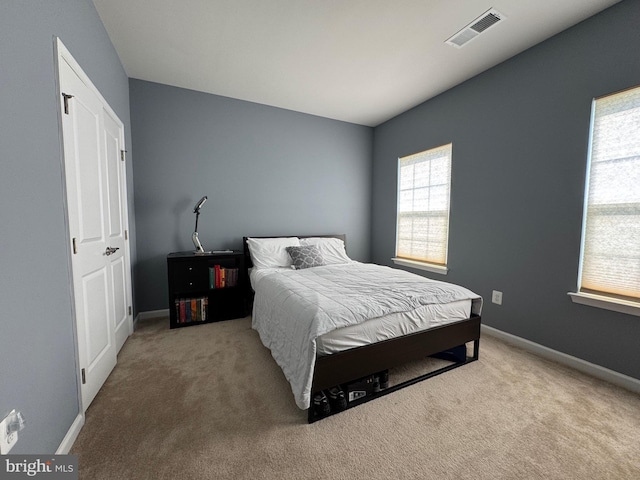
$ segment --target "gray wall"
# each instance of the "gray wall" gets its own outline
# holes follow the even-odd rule
[[[138,239],[137,289],[136,302],[139,310],[146,311],[167,308],[166,256],[168,252],[193,250],[191,236],[195,224],[194,205],[201,196],[208,195],[208,201],[202,209],[199,221],[199,235],[205,249],[242,249],[242,237],[293,234],[346,233],[348,253],[356,260],[369,260],[372,142],[374,129],[243,101],[132,79],[130,83],[131,112],[133,136],[136,216]]]
[[[453,141],[453,160],[449,265],[449,275],[425,274],[425,276],[465,285],[484,297],[483,322],[496,328],[636,378],[640,378],[640,318],[571,303],[567,292],[576,290],[591,101],[595,97],[640,84],[640,57],[637,50],[640,43],[640,2],[627,0],[376,128],[374,135],[372,261],[389,265],[395,249],[396,158]],[[502,307],[491,303],[492,289],[504,291]]]
[[[13,408],[22,411],[27,420],[27,426],[11,453],[50,453],[57,449],[79,411],[77,392],[68,246],[63,203],[63,187],[53,37],[58,35],[125,124],[128,143],[130,138],[128,80],[96,11],[90,0],[3,0],[0,4],[0,206],[0,403],[1,417]],[[132,201],[132,172],[129,164],[129,192]],[[133,225],[133,204],[129,211]]]

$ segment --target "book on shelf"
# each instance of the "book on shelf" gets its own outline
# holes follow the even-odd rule
[[[216,265],[209,268],[209,281],[210,289],[233,287],[237,286],[238,278],[238,268],[231,268],[221,267],[220,265]]]
[[[180,301],[180,321],[181,323],[185,323],[186,321],[186,305],[183,298]]]
[[[192,298],[179,298],[175,299],[176,323],[206,322],[208,318],[208,297],[194,297]]]
[[[194,321],[199,321],[198,315],[197,304],[198,300],[196,298],[192,298],[190,301],[191,307],[191,320]]]
[[[208,297],[205,297],[201,298],[201,317],[203,322],[208,320],[207,319],[207,311],[208,301]]]

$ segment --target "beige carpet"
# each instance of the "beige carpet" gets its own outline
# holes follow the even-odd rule
[[[305,413],[297,408],[285,378],[246,319],[168,330],[168,319],[141,322],[119,355],[118,365],[86,413],[86,423],[71,452],[79,455],[80,479],[588,479],[640,479],[640,396],[536,357],[485,335],[481,341],[480,360],[308,426]]]

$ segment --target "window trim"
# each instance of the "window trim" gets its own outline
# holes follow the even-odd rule
[[[392,257],[391,259],[395,264],[427,271],[444,275],[447,275],[448,271],[448,267],[445,265],[439,265],[431,263],[414,260],[411,260],[399,257]]]
[[[605,292],[595,293],[585,291],[582,286],[584,255],[586,236],[587,213],[589,205],[589,191],[591,175],[592,162],[591,162],[596,113],[596,104],[598,100],[639,88],[640,86],[634,86],[622,90],[597,97],[592,99],[590,119],[589,138],[587,157],[587,165],[584,188],[583,213],[579,259],[579,263],[576,292],[568,292],[572,302],[579,304],[635,316],[640,316],[640,299],[637,301],[620,298],[613,295],[609,295]]]
[[[636,316],[640,316],[640,302],[636,302],[609,297],[604,295],[600,295],[582,292],[567,292],[573,303],[575,303],[598,308]]]
[[[409,267],[445,275],[448,273],[450,221],[451,215],[451,190],[453,162],[453,142],[449,142],[444,144],[401,157],[397,158],[397,177],[396,192],[397,196],[396,207],[396,215],[395,226],[396,230],[394,251],[395,256],[390,259],[396,264]],[[445,263],[441,264],[415,258],[399,257],[398,252],[399,220],[400,214],[398,207],[400,200],[400,165],[403,158],[411,157],[431,151],[441,149],[449,146],[449,177],[448,194],[447,217],[447,232],[445,256]]]

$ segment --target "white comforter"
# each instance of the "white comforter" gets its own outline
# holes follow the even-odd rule
[[[409,311],[426,304],[443,303],[466,299],[472,299],[472,313],[481,314],[482,298],[464,287],[428,279],[402,270],[371,264],[353,262],[346,264],[321,266],[303,270],[281,269],[263,269],[252,273],[252,284],[255,291],[252,326],[257,330],[264,345],[270,349],[273,357],[282,369],[291,386],[298,407],[306,410],[310,405],[312,380],[316,354],[316,338],[332,330],[393,313]]]

